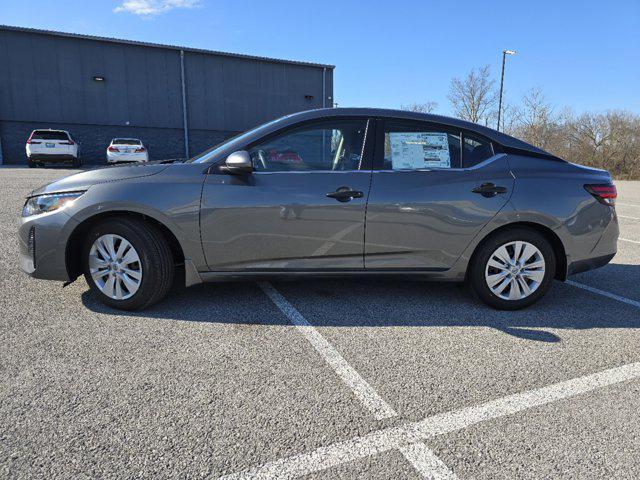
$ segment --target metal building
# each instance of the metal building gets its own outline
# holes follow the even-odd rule
[[[104,163],[106,148],[113,137],[139,137],[149,149],[151,159],[178,158],[197,153],[236,133],[287,113],[333,105],[333,66],[107,38],[5,26],[0,27],[0,164],[26,164],[25,143],[32,129],[51,128],[68,130],[80,142],[83,160],[88,163]]]

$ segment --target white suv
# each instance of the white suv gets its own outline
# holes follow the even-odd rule
[[[52,163],[69,162],[76,168],[81,166],[80,151],[78,143],[72,139],[68,131],[47,129],[45,130],[33,130],[26,143],[26,154],[29,167],[42,166],[45,162]]]
[[[107,163],[132,162],[148,162],[149,160],[148,151],[141,140],[132,138],[114,138],[111,142],[107,149]]]

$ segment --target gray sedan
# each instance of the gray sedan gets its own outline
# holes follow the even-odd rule
[[[82,274],[97,297],[111,307],[130,310],[143,309],[165,297],[175,278],[183,279],[187,286],[202,282],[263,277],[378,276],[468,282],[479,299],[498,309],[518,309],[532,304],[544,295],[552,280],[607,264],[616,252],[618,225],[614,205],[617,192],[608,172],[572,164],[521,141],[487,128],[451,118],[407,112],[370,109],[320,109],[287,116],[245,132],[187,161],[102,168],[69,176],[32,192],[25,203],[19,231],[21,268],[33,277],[70,282]]]

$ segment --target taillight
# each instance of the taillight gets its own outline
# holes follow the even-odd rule
[[[70,140],[65,142],[60,142],[61,145],[74,145],[74,141]]]
[[[588,184],[583,187],[601,203],[610,206],[614,206],[617,195],[617,191],[615,185],[611,184]]]
[[[115,147],[111,146],[109,146],[108,149],[108,151],[113,152],[119,152],[119,149]]]
[[[33,141],[32,138],[33,136],[33,132],[32,132],[29,137],[26,143],[29,144],[39,144],[42,142],[37,141]]]
[[[145,148],[143,147],[135,149],[135,153],[141,153],[145,152]]]

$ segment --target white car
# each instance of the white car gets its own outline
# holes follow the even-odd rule
[[[114,138],[111,142],[107,149],[107,163],[134,162],[148,162],[149,160],[148,151],[141,140],[132,138]]]
[[[41,166],[45,163],[51,163],[70,162],[75,168],[80,167],[81,163],[79,146],[77,142],[73,140],[69,132],[63,130],[41,129],[32,131],[26,143],[26,154],[29,167]]]

